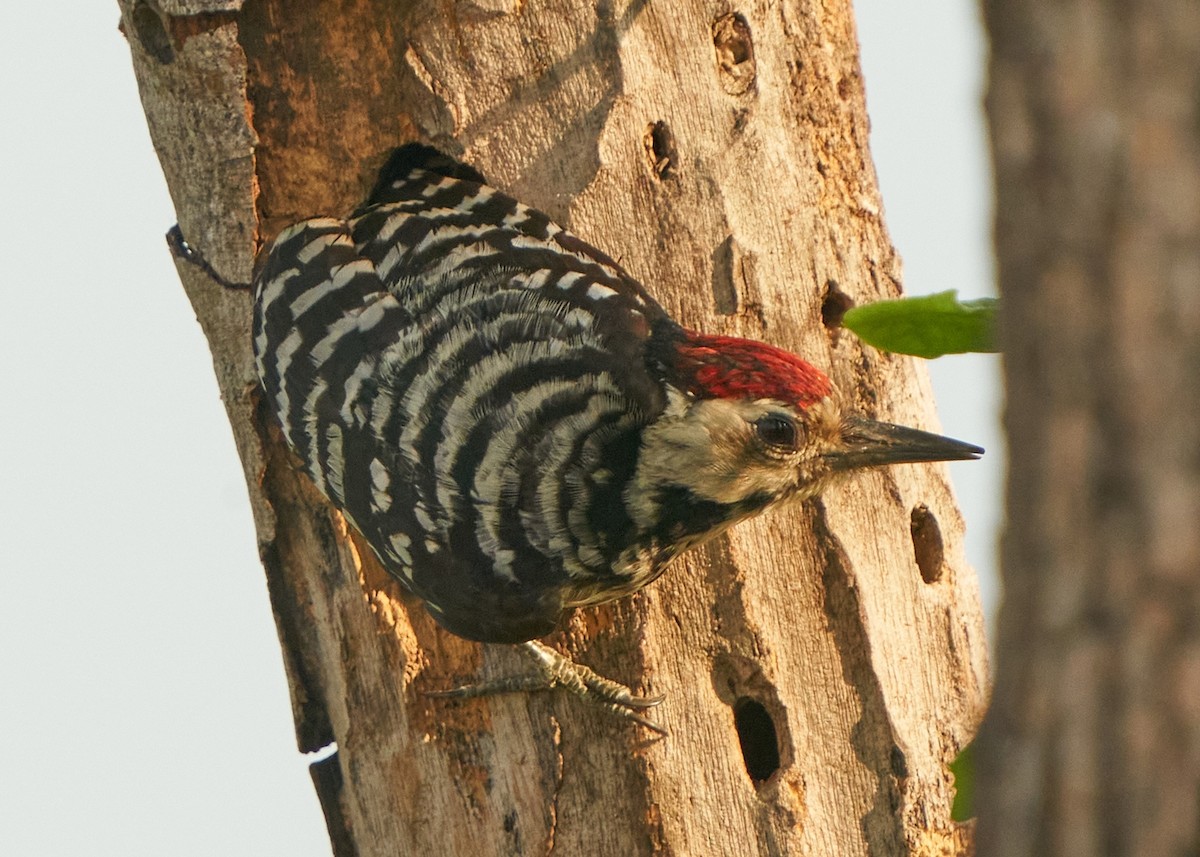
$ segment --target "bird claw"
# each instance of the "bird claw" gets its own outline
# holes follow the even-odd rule
[[[183,235],[180,225],[176,223],[168,232],[165,237],[169,250],[174,258],[184,261],[196,267],[221,286],[231,290],[252,290],[252,283],[242,283],[229,280],[219,273],[197,248],[190,244]]]
[[[527,641],[520,648],[536,662],[538,673],[531,675],[510,677],[439,691],[430,691],[425,694],[430,697],[467,699],[504,693],[533,692],[562,689],[585,700],[599,704],[613,713],[664,736],[668,735],[667,730],[637,713],[661,704],[666,696],[638,697],[626,686],[603,677],[584,665],[575,662],[553,649],[537,641]]]

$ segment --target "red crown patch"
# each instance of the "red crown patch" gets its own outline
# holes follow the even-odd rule
[[[677,347],[675,367],[682,377],[688,392],[700,398],[772,399],[805,408],[828,395],[833,391],[832,383],[824,373],[793,354],[765,343],[733,337],[709,335],[688,331],[686,337]]]

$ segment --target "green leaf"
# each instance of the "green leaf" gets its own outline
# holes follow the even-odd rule
[[[931,295],[876,302],[852,308],[845,313],[842,324],[869,344],[882,350],[928,358],[954,353],[979,352],[996,352],[995,333],[997,302],[993,297],[959,302],[956,291],[952,290]]]
[[[951,815],[953,820],[960,822],[966,821],[974,816],[974,773],[975,769],[973,744],[968,744],[949,767],[954,777],[956,790]]]

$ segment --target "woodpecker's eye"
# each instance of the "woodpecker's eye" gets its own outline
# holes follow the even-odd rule
[[[797,446],[798,432],[794,421],[785,416],[774,414],[769,414],[758,418],[754,423],[755,430],[759,439],[770,446],[788,450],[795,450]]]

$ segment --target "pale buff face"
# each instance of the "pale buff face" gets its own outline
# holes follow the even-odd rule
[[[688,488],[697,499],[732,505],[753,496],[802,499],[818,492],[832,474],[823,454],[834,448],[840,436],[840,406],[832,396],[801,410],[780,402],[713,399],[693,400],[677,397],[662,418],[646,430],[637,475],[631,488],[642,496],[631,498],[636,520],[651,521],[655,513],[652,487],[670,485]],[[794,443],[771,443],[786,438],[791,430]]]

